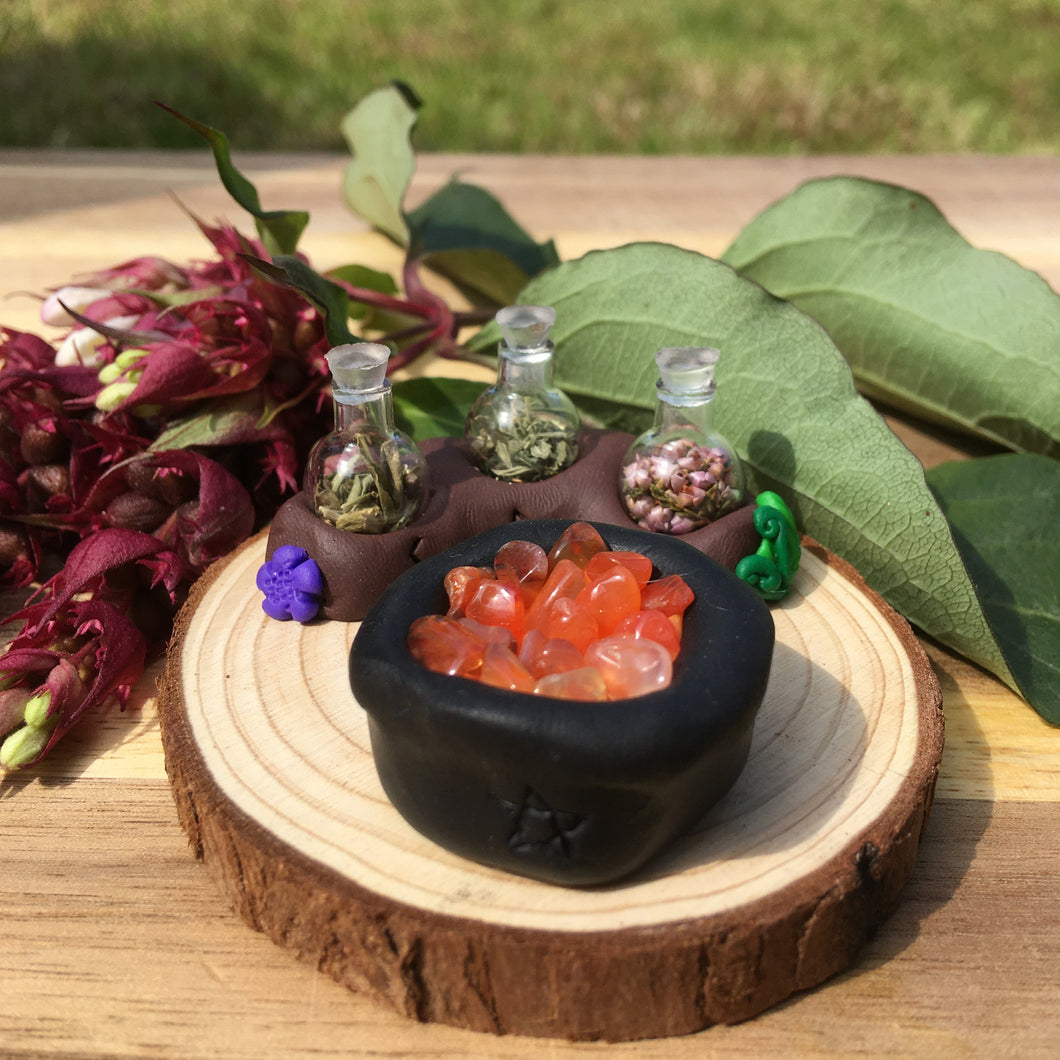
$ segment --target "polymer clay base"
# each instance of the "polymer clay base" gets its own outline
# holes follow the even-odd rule
[[[634,436],[622,432],[591,430],[580,435],[580,456],[570,468],[540,483],[507,483],[478,471],[468,460],[461,440],[450,438],[427,439],[422,446],[428,465],[429,500],[422,514],[406,528],[382,535],[360,535],[338,530],[315,515],[307,497],[300,493],[289,499],[276,514],[268,536],[268,558],[283,544],[304,548],[319,567],[325,583],[320,614],[339,621],[359,621],[383,591],[409,567],[491,527],[520,520],[561,518],[602,522],[635,527],[618,497],[617,473]],[[753,505],[746,505],[725,517],[681,538],[732,571],[741,559],[754,552],[762,540],[753,527]]]
[[[816,545],[806,548],[789,597],[771,608],[777,633],[772,665],[746,765],[735,785],[703,820],[648,867],[619,885],[573,890],[490,869],[443,850],[406,824],[382,791],[372,759],[367,717],[350,692],[345,664],[356,624],[275,622],[262,615],[254,576],[266,553],[261,535],[206,573],[179,617],[159,693],[162,736],[179,819],[216,883],[245,922],[345,985],[416,1019],[492,1033],[616,1041],[687,1034],[715,1023],[743,1021],[852,965],[863,943],[895,907],[912,868],[931,804],[942,748],[941,694],[926,657],[910,629],[847,565]]]

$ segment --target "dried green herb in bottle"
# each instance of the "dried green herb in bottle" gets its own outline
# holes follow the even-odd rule
[[[426,469],[423,455],[412,440],[394,426],[392,388],[385,374],[390,349],[379,344],[361,343],[336,347],[326,355],[333,378],[335,429],[316,444],[308,459],[304,486],[319,516],[339,529],[368,534],[384,533],[407,525],[419,513],[426,494]]]
[[[501,310],[496,316],[504,337],[498,348],[498,373],[496,382],[481,395],[469,413],[465,427],[465,439],[473,461],[482,470],[499,479],[516,482],[542,481],[572,465],[578,454],[577,435],[581,420],[571,400],[552,383],[554,347],[548,336],[556,317],[553,308],[534,306],[512,306]]]

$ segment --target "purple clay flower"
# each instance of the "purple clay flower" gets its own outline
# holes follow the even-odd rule
[[[271,558],[260,567],[256,577],[257,587],[264,593],[262,608],[267,615],[278,620],[295,620],[304,624],[317,616],[320,604],[319,600],[324,588],[322,575],[318,566],[301,547],[290,545],[283,545],[276,549]]]

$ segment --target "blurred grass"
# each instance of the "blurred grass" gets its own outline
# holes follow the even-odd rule
[[[238,149],[342,149],[339,120],[361,94],[395,77],[408,81],[424,100],[415,142],[423,150],[656,153],[955,152],[1051,152],[1060,148],[1060,0],[684,0],[649,4],[641,0],[347,0],[0,0],[0,146],[103,147],[202,147],[194,133],[150,103],[156,98],[225,131]]]

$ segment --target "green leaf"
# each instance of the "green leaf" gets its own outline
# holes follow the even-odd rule
[[[1011,448],[1060,457],[1060,299],[1042,278],[1001,254],[974,249],[950,225],[930,200],[907,189],[856,178],[839,177],[810,181],[762,213],[743,230],[722,257],[737,270],[821,321],[848,360],[863,392],[918,415],[981,436]]]
[[[328,270],[327,277],[332,277],[343,280],[353,286],[389,295],[396,295],[399,289],[391,274],[362,265],[354,264],[348,264]]]
[[[393,385],[395,414],[399,426],[419,442],[430,437],[462,436],[468,412],[485,388],[483,383],[465,379],[442,377],[419,377],[398,382]]]
[[[478,186],[452,180],[406,216],[410,231],[410,255],[422,258],[428,266],[451,279],[476,301],[484,300],[497,305],[510,304],[528,280],[559,261],[553,241],[539,244],[517,223],[494,196]]]
[[[276,433],[262,428],[263,398],[259,390],[209,402],[206,409],[185,417],[172,419],[147,449],[154,452],[202,446],[228,445],[266,438]]]
[[[622,431],[638,436],[651,426],[653,418],[652,410],[643,407],[601,399],[585,394],[579,394],[576,403],[586,425],[597,426]]]
[[[267,262],[249,255],[240,255],[270,280],[288,285],[298,290],[317,306],[324,315],[326,335],[330,344],[336,346],[358,341],[348,328],[350,301],[344,289],[317,272],[298,257],[281,255],[272,262]]]
[[[140,296],[150,301],[161,308],[171,308],[186,307],[201,301],[207,301],[222,295],[224,289],[219,285],[212,285],[175,291],[161,291],[138,288],[122,288],[123,293]]]
[[[496,198],[484,189],[454,179],[415,209],[406,213],[402,204],[416,166],[410,138],[421,102],[409,86],[395,82],[369,93],[346,115],[341,128],[354,157],[344,176],[343,195],[352,210],[434,270],[451,279],[473,302],[494,305],[508,304],[527,280],[559,260],[552,241],[539,244],[514,220]]]
[[[988,620],[1024,698],[1049,722],[1060,726],[1060,463],[1038,455],[1008,454],[939,465],[927,471],[927,479],[953,529],[954,537]]]
[[[1011,681],[1011,675],[985,619],[946,522],[927,487],[920,465],[855,389],[849,368],[817,322],[717,261],[669,245],[635,244],[593,253],[543,274],[521,293],[520,301],[555,306],[556,380],[577,402],[580,395],[647,409],[653,406],[657,348],[673,345],[717,346],[722,352],[718,373],[718,427],[737,448],[751,477],[753,493],[772,488],[785,499],[806,532],[854,564],[870,584],[910,620],[935,637]],[[477,344],[482,346],[496,336],[488,328]]]
[[[341,280],[355,287],[392,296],[398,294],[398,286],[392,276],[388,273],[358,264],[348,264],[331,269],[325,274],[325,278]],[[348,310],[349,316],[359,320],[371,318],[378,312],[376,308],[350,297]]]
[[[345,117],[340,127],[354,157],[344,175],[343,194],[350,209],[401,246],[408,245],[409,233],[403,213],[403,199],[415,169],[415,158],[410,139],[421,102],[408,85],[396,81],[368,93]]]
[[[252,215],[260,238],[271,255],[295,253],[301,235],[309,221],[309,212],[288,210],[266,211],[262,209],[258,193],[254,185],[236,169],[231,160],[228,142],[224,133],[187,116],[160,102],[161,107],[192,128],[211,145],[220,179],[235,201]]]

